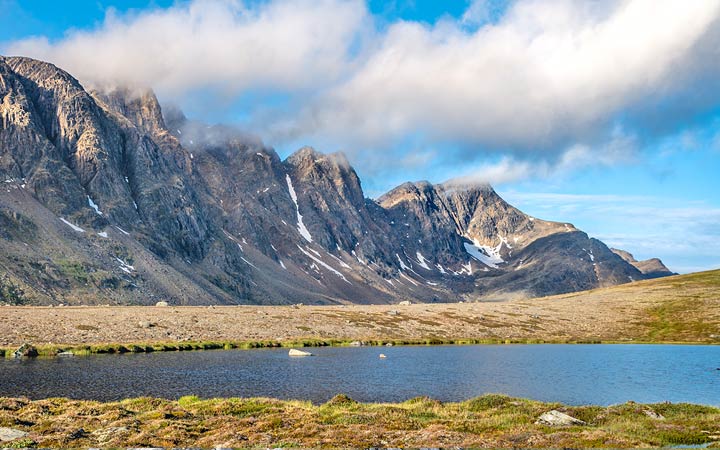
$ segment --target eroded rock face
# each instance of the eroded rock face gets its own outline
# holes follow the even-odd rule
[[[568,224],[548,222],[528,216],[505,202],[490,186],[466,187],[425,183],[404,183],[376,201],[364,197],[360,179],[343,154],[323,154],[305,147],[283,160],[259,140],[223,126],[212,127],[189,121],[177,110],[165,116],[152,91],[117,88],[88,91],[70,75],[53,65],[25,58],[0,58],[0,182],[7,181],[0,192],[0,218],[5,226],[0,234],[0,264],[12,268],[2,281],[23,297],[12,301],[28,303],[130,303],[155,304],[161,298],[175,305],[218,303],[396,303],[400,301],[451,301],[545,295],[626,282],[660,273],[654,268],[644,270]]]

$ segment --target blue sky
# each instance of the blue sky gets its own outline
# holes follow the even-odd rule
[[[450,1],[274,0],[112,1],[76,0],[71,2],[0,0],[0,54],[21,54],[48,60],[70,71],[86,85],[122,84],[153,86],[162,102],[177,104],[193,119],[231,124],[259,136],[284,156],[306,144],[326,152],[344,150],[361,176],[367,195],[375,197],[405,180],[491,182],[508,201],[528,213],[542,218],[569,222],[611,245],[626,249],[640,259],[658,256],[674,271],[687,272],[720,267],[720,54],[720,5],[718,1],[656,3],[646,0],[609,0],[605,2],[578,2],[567,0],[464,0]]]

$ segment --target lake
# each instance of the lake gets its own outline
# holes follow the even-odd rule
[[[174,399],[188,394],[202,397],[270,397],[324,402],[341,392],[359,401],[394,402],[425,395],[443,401],[460,401],[487,393],[499,393],[545,401],[556,401],[574,405],[585,404],[607,405],[632,400],[645,403],[668,401],[720,405],[720,350],[720,346],[623,344],[619,345],[488,345],[454,346],[340,347],[311,348],[314,357],[290,358],[287,349],[232,350],[109,355],[45,359],[0,360],[0,396],[26,396],[34,399],[59,396],[81,399],[112,400],[141,396],[153,396]],[[378,358],[383,352],[388,358]]]

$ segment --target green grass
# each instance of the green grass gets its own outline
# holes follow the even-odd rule
[[[491,394],[457,403],[444,403],[423,396],[400,403],[360,403],[340,394],[324,404],[263,398],[238,398],[204,399],[189,395],[176,401],[146,397],[106,403],[55,398],[32,401],[25,399],[0,398],[0,426],[11,426],[29,432],[28,437],[3,445],[17,447],[29,444],[41,447],[213,447],[219,445],[233,447],[266,447],[291,446],[314,447],[556,447],[652,447],[714,443],[720,447],[720,409],[700,405],[663,403],[646,405],[630,402],[609,407],[591,406],[567,406]],[[557,409],[586,422],[584,426],[554,427],[535,424],[538,417],[551,409]],[[650,418],[645,411],[663,415],[661,419]],[[68,436],[80,429],[85,432],[74,438]]]
[[[53,357],[62,352],[71,352],[77,356],[101,354],[145,353],[171,351],[220,350],[243,349],[276,348],[348,346],[356,340],[314,339],[298,339],[300,340],[278,341],[269,340],[259,341],[189,341],[118,343],[75,345],[52,344],[36,346],[40,357]],[[532,339],[452,339],[428,338],[407,340],[401,339],[375,340],[365,340],[363,345],[371,346],[400,345],[408,346],[415,345],[443,345],[516,344],[562,343],[573,344],[598,344],[604,341],[579,340],[555,341]],[[0,348],[0,356],[11,357],[15,348]]]

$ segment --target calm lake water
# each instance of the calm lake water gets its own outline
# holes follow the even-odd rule
[[[639,402],[688,402],[720,406],[720,346],[627,345],[500,345],[408,347],[313,348],[314,357],[290,358],[286,349],[179,352],[26,360],[0,360],[0,396],[27,396],[34,399],[57,396],[86,399],[111,400],[140,396],[154,396],[174,399],[184,395],[207,397],[249,397],[262,396],[323,402],[340,392],[360,401],[401,401],[418,396],[427,396],[444,401],[458,401],[488,393],[499,393],[545,401],[557,401],[569,404],[612,404],[633,400]],[[385,360],[379,358],[380,352],[388,356]]]

